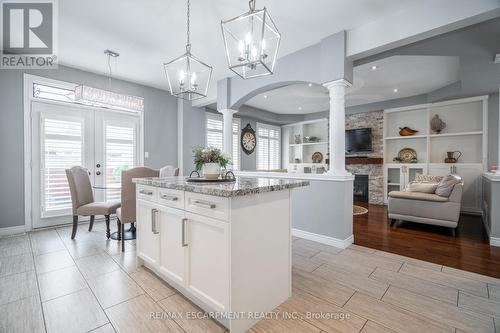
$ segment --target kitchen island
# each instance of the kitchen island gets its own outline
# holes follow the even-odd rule
[[[308,181],[285,179],[237,177],[236,182],[215,184],[205,183],[188,183],[184,177],[136,179],[137,253],[143,264],[203,309],[213,314],[214,318],[233,332],[244,332],[258,321],[259,314],[271,311],[291,296],[291,190],[309,185]]]

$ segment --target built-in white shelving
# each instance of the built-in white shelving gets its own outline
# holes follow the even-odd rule
[[[282,126],[282,166],[292,172],[304,172],[308,167],[313,174],[318,168],[322,168],[326,169],[327,165],[325,161],[327,157],[328,149],[328,119],[323,118],[321,119],[299,122]],[[312,156],[315,152],[320,152],[324,159],[319,163],[313,163]],[[306,137],[313,137],[318,141],[311,142],[307,141]]]
[[[481,213],[481,175],[487,168],[487,96],[476,97],[384,110],[384,177],[385,199],[390,191],[404,189],[408,183],[414,179],[417,173],[444,175],[452,173],[458,174],[464,178],[464,192],[462,204],[462,211]],[[402,148],[413,148],[417,153],[418,164],[405,164],[392,162]],[[440,133],[433,132],[429,122],[437,114],[447,125]],[[462,155],[455,164],[444,163],[449,151],[460,151]],[[408,127],[419,132],[413,136],[399,136],[399,129],[403,127]]]

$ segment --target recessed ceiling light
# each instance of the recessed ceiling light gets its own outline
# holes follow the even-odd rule
[[[378,66],[376,65],[374,65],[372,66],[371,67],[372,70],[377,70],[378,68]]]
[[[269,97],[266,95],[262,96],[266,99]]]
[[[312,87],[312,83],[308,83],[308,86],[311,87]]]
[[[298,110],[302,110],[302,107],[300,106],[299,105]]]
[[[394,88],[393,91],[395,93],[397,93],[399,91],[398,88]]]

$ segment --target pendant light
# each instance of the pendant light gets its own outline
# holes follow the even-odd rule
[[[230,20],[221,22],[222,31],[229,68],[234,72],[244,79],[268,75],[272,74],[274,70],[277,54],[280,45],[281,35],[265,7],[262,9],[255,9],[255,0],[249,1],[250,11]]]
[[[197,58],[191,53],[190,34],[190,0],[187,0],[187,37],[186,52],[182,55],[169,62],[164,64],[165,71],[169,86],[170,91],[172,95],[187,100],[196,100],[207,96],[209,86],[212,74],[213,68]]]
[[[108,74],[108,90],[101,89],[85,85],[78,85],[75,89],[75,102],[87,105],[116,108],[120,109],[136,111],[144,111],[144,99],[140,97],[118,93],[111,91],[112,70],[111,69],[111,58],[117,59],[120,54],[110,50],[105,50],[104,52],[107,58]]]

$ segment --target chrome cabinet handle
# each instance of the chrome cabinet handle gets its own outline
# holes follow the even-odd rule
[[[199,200],[195,200],[194,202],[193,200],[193,205],[203,208],[213,209],[216,208],[216,204],[208,202],[204,202]]]
[[[162,194],[161,197],[163,199],[171,201],[178,201],[178,197],[165,194]]]
[[[157,229],[157,217],[158,209],[154,209],[156,208],[152,209],[152,233],[155,234],[159,234],[158,230]]]
[[[186,241],[186,223],[188,220],[187,218],[183,218],[182,221],[182,236],[181,234],[182,240],[181,239],[182,245],[182,247],[187,247],[188,245]]]
[[[142,194],[148,195],[152,195],[153,193],[152,191],[142,190],[140,190],[139,193]]]

